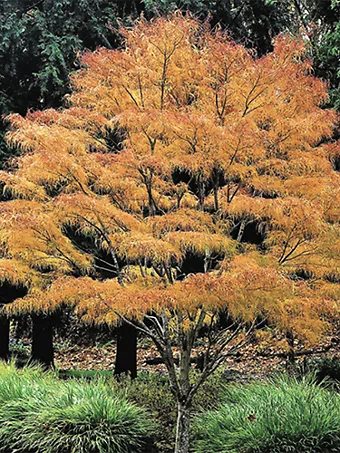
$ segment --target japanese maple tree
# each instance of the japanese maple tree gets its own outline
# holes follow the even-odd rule
[[[50,273],[50,284],[32,292],[11,306],[47,307],[64,303],[72,304],[85,321],[112,324],[123,322],[135,327],[153,340],[167,368],[171,389],[179,404],[175,453],[188,453],[191,404],[197,390],[226,357],[245,345],[261,330],[273,327],[285,333],[289,341],[296,336],[313,343],[325,332],[338,311],[339,285],[338,251],[340,247],[339,210],[339,176],[336,170],[340,150],[339,143],[324,143],[331,135],[336,120],[334,112],[321,108],[327,97],[327,85],[311,75],[311,63],[304,58],[305,49],[302,40],[281,35],[276,41],[273,52],[260,58],[233,42],[220,30],[214,31],[190,17],[175,15],[150,22],[140,19],[132,29],[121,29],[126,46],[116,51],[102,49],[82,56],[83,69],[72,76],[73,91],[68,109],[29,113],[25,118],[12,114],[9,141],[25,151],[11,171],[0,175],[15,200],[3,205],[4,245],[12,257],[22,260],[33,268],[42,267]],[[204,349],[202,372],[194,382],[190,377],[191,361],[198,336]],[[228,314],[225,329],[217,328],[221,311]]]

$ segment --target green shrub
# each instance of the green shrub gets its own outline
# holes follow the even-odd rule
[[[331,380],[340,382],[340,358],[336,356],[329,357],[315,358],[308,361],[306,365],[307,371],[311,372],[311,373],[315,374],[317,381],[321,383],[326,379],[327,381]]]
[[[124,397],[135,403],[139,406],[145,408],[152,413],[158,422],[158,426],[155,443],[159,451],[163,453],[169,453],[174,451],[175,430],[177,419],[177,406],[176,401],[170,390],[168,379],[163,376],[152,374],[140,374],[136,380],[118,383],[124,393]],[[212,410],[220,406],[221,396],[225,388],[225,380],[221,373],[218,372],[211,376],[199,390],[193,401],[193,412]],[[194,381],[200,376],[193,371],[192,380]]]
[[[15,363],[17,367],[22,367],[28,364],[30,360],[30,350],[29,346],[25,345],[21,342],[16,343],[18,344],[12,345],[10,347],[10,356]]]
[[[230,385],[226,391],[222,407],[217,411],[211,411],[196,418],[195,425],[195,433],[197,437],[195,448],[196,453],[271,453],[302,452],[306,453],[339,451],[340,445],[340,398],[338,394],[319,387],[311,378],[305,378],[300,381],[294,378],[281,377],[262,383],[255,383],[247,385]]]
[[[129,402],[110,388],[105,380],[95,379],[91,381],[79,380],[59,381],[53,373],[44,374],[39,368],[29,368],[17,371],[13,366],[0,364],[0,448],[19,452],[32,451],[44,453],[67,453],[71,452],[84,453],[130,453],[144,451],[153,431],[153,424],[146,411]]]

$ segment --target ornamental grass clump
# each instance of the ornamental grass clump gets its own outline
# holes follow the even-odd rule
[[[153,424],[146,412],[126,400],[118,393],[113,393],[107,383],[97,378],[91,382],[70,380],[66,382],[60,381],[51,373],[46,375],[36,368],[16,371],[14,367],[0,364],[0,450],[6,449],[18,452],[33,451],[39,453],[66,453],[70,452],[85,453],[135,453],[144,451],[151,438],[153,430]]]
[[[319,452],[328,453],[340,450],[340,396],[334,392],[320,387],[309,377],[301,380],[285,377],[279,377],[263,383],[254,383],[246,386],[238,385],[228,386],[221,409],[203,414],[196,419],[196,431],[197,439],[195,447],[195,453],[303,453],[314,453]]]

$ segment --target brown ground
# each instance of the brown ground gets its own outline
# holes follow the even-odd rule
[[[65,370],[113,370],[115,362],[115,345],[110,344],[105,346],[69,346],[61,344],[57,348],[55,356],[55,362],[58,369]],[[245,375],[260,378],[285,367],[285,357],[279,357],[274,355],[278,353],[270,348],[259,350],[258,345],[249,345],[241,351],[240,357],[227,357],[224,367],[241,373]],[[156,372],[160,374],[165,374],[165,368],[163,364],[147,364],[148,361],[159,357],[157,352],[154,346],[145,340],[139,345],[138,352],[138,371]],[[297,359],[302,367],[303,365],[303,359],[309,357],[332,355],[340,355],[340,345],[328,338],[314,349],[308,349],[306,355],[299,355]],[[306,350],[305,346],[298,344],[296,348],[299,354]],[[200,350],[195,350],[195,356]],[[264,354],[268,356],[260,355]]]

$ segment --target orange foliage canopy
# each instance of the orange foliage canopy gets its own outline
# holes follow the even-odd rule
[[[10,171],[1,173],[0,178],[14,200],[0,204],[2,254],[8,260],[18,260],[31,271],[40,272],[42,281],[33,285],[27,296],[13,304],[9,310],[52,310],[64,302],[74,304],[87,321],[115,323],[121,316],[141,321],[146,313],[162,313],[180,320],[189,330],[191,325],[214,322],[218,310],[227,309],[232,317],[250,323],[260,315],[285,330],[314,341],[327,327],[326,320],[337,314],[340,285],[339,253],[340,247],[340,181],[335,166],[340,153],[339,143],[323,144],[330,137],[336,120],[335,113],[321,107],[327,98],[326,84],[311,75],[311,64],[305,57],[304,42],[287,36],[278,36],[272,53],[259,59],[220,30],[214,32],[194,19],[175,15],[169,19],[159,18],[150,23],[142,19],[131,29],[122,29],[124,47],[118,50],[100,49],[82,56],[83,69],[72,76],[73,93],[69,98],[69,108],[9,116],[12,129],[7,140],[24,151]],[[0,260],[0,278],[5,279],[6,269]],[[6,278],[16,280],[16,276],[9,271]]]

